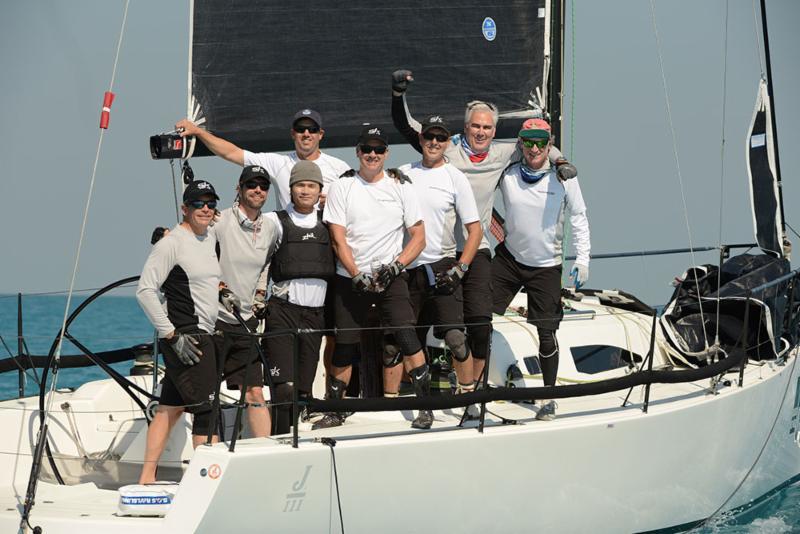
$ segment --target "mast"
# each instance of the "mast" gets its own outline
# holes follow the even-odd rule
[[[779,156],[779,147],[776,121],[775,104],[773,90],[773,85],[767,21],[765,0],[760,0],[762,29],[764,44],[764,49],[766,66],[767,86],[767,90],[770,103],[770,121],[774,143],[773,150],[774,148],[776,179],[778,187],[778,192],[781,221],[782,239],[785,239],[786,231],[786,224],[784,214],[784,207],[781,176]]]
[[[550,35],[551,43],[550,50],[551,56],[550,67],[550,73],[548,77],[549,86],[547,90],[547,110],[550,114],[550,121],[554,142],[557,146],[561,146],[561,121],[563,74],[563,62],[564,48],[563,44],[564,14],[564,0],[552,0],[552,11],[550,17],[551,28]]]

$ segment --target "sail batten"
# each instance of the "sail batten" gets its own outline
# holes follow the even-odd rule
[[[516,118],[500,122],[498,137],[514,137],[521,116],[534,114],[529,101],[543,82],[546,24],[550,24],[543,0],[501,0],[469,1],[449,5],[396,3],[313,1],[288,3],[271,0],[242,1],[194,0],[192,6],[191,98],[197,102],[196,118],[205,118],[208,129],[248,150],[291,150],[290,119],[299,109],[312,108],[322,113],[325,132],[323,147],[353,146],[363,123],[384,126],[393,142],[402,142],[391,124],[390,74],[399,67],[413,70],[416,80],[409,94],[409,106],[416,115],[443,114],[455,127],[463,122],[464,104],[473,99],[493,101],[503,113]]]

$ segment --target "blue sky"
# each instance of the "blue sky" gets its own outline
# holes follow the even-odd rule
[[[0,194],[5,201],[0,219],[4,229],[0,243],[4,259],[0,292],[63,290],[68,286],[98,133],[99,108],[108,85],[123,8],[122,1],[83,0],[78,2],[3,2],[0,6],[1,93]],[[649,2],[638,0],[602,2],[579,0],[575,4],[575,33],[568,36],[563,150],[576,162],[589,211],[594,252],[685,247],[689,243],[669,128]],[[95,287],[139,272],[148,251],[150,230],[157,224],[174,224],[169,165],[149,159],[147,136],[168,128],[185,113],[187,96],[188,2],[132,1],[114,90],[117,94],[103,148],[77,287]],[[760,72],[752,4],[742,0],[730,3],[725,130],[724,182],[720,186],[722,122],[724,1],[656,1],[656,11],[693,243],[714,246],[720,238],[720,197],[723,205],[722,242],[745,242],[753,240],[744,169],[744,144]],[[796,183],[800,163],[797,149],[800,108],[796,96],[800,75],[798,23],[800,4],[793,0],[769,0],[768,7],[787,220],[792,224],[800,189]],[[688,256],[592,263],[592,286],[628,289],[651,303],[663,302],[670,295],[669,281],[692,262]],[[237,168],[213,157],[193,161],[196,174],[215,183],[225,203],[232,200]],[[407,147],[393,147],[390,164],[400,164],[417,158]],[[338,149],[331,153],[354,163],[353,149]],[[697,262],[713,262],[713,255],[697,256]]]

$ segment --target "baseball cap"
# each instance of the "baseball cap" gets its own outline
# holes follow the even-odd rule
[[[270,176],[266,170],[262,167],[258,165],[253,165],[249,166],[245,166],[239,178],[239,182],[240,184],[248,180],[253,178],[265,180],[268,188],[270,184]]]
[[[440,115],[431,115],[426,118],[422,123],[421,133],[424,133],[428,130],[434,128],[438,128],[442,130],[449,136],[452,134],[445,118]]]
[[[323,127],[321,116],[319,113],[313,110],[307,108],[297,112],[293,118],[292,124],[294,125],[298,120],[303,119],[309,119],[316,123],[319,128]]]
[[[322,188],[323,184],[323,179],[319,166],[311,161],[305,160],[299,160],[294,166],[291,171],[289,185],[291,186],[298,182],[305,181],[310,181],[318,183]]]
[[[374,126],[366,125],[362,130],[358,139],[358,143],[366,143],[371,140],[377,140],[384,144],[384,145],[388,145],[388,139],[385,133],[378,127]]]
[[[551,128],[548,122],[542,119],[536,118],[526,120],[523,124],[518,135],[520,138],[543,139],[549,139],[550,137]]]
[[[204,196],[208,195],[212,196],[219,201],[219,197],[216,193],[211,183],[203,180],[195,180],[188,184],[183,193],[183,202],[186,203],[195,200],[197,200]]]

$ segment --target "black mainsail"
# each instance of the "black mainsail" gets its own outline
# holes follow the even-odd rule
[[[390,110],[390,73],[399,68],[408,68],[416,74],[415,90],[409,95],[410,106],[420,114],[441,113],[454,125],[462,123],[465,102],[475,99],[493,101],[505,116],[530,116],[533,109],[543,108],[548,96],[543,84],[550,27],[548,0],[468,0],[452,4],[314,0],[299,2],[282,2],[275,0],[193,0],[190,76],[191,117],[203,120],[206,128],[246,149],[258,151],[292,150],[288,131],[293,113],[306,107],[319,111],[324,119],[325,147],[353,146],[363,123],[384,127],[396,143],[402,141],[392,126]],[[498,137],[515,137],[519,121],[507,121],[498,127]],[[198,144],[198,155],[206,148]]]

